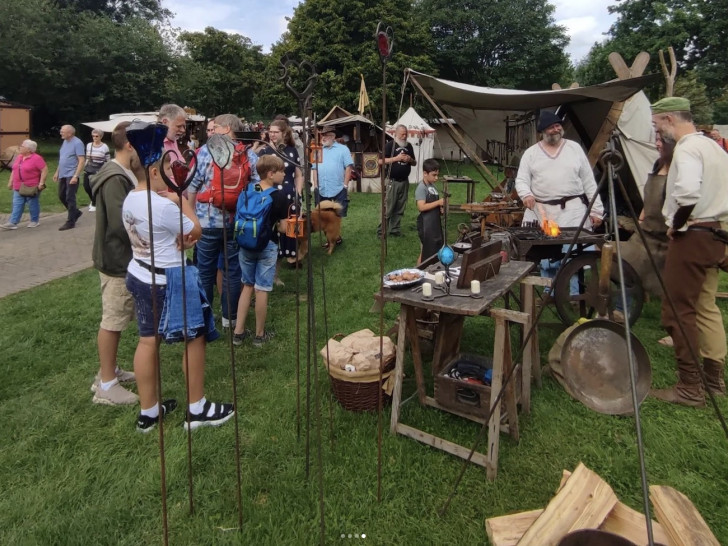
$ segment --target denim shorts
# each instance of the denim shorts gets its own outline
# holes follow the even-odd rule
[[[246,285],[254,285],[255,290],[264,291],[272,291],[275,277],[276,264],[278,252],[278,245],[271,241],[262,251],[256,252],[241,248],[239,251],[239,259],[242,272],[242,282]]]
[[[143,282],[128,272],[125,280],[127,289],[132,296],[134,300],[140,337],[153,337],[157,334],[160,317],[163,309],[166,291],[166,285],[160,285],[156,286],[156,294],[157,316],[155,321],[152,302],[152,285]]]

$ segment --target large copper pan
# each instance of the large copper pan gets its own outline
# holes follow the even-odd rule
[[[564,343],[561,356],[564,378],[572,394],[589,408],[601,413],[616,415],[624,415],[634,413],[630,381],[630,375],[624,326],[604,319],[595,319],[578,326],[569,334]],[[646,398],[651,384],[651,367],[648,354],[639,340],[631,333],[631,344],[636,370],[636,385],[638,405]]]

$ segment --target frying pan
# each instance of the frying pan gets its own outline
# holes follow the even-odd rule
[[[624,326],[604,319],[596,319],[577,326],[565,340],[561,356],[564,378],[572,394],[586,406],[600,413],[615,415],[625,415],[633,413],[629,366]],[[644,401],[649,391],[651,380],[651,367],[649,357],[641,342],[630,333],[633,357],[636,367],[636,383],[638,404]]]
[[[631,390],[629,361],[627,351],[627,341],[624,327],[606,319],[609,295],[610,269],[612,261],[613,245],[606,242],[602,250],[601,269],[599,279],[599,296],[597,307],[599,318],[577,326],[566,338],[562,351],[561,360],[564,378],[570,390],[576,398],[588,407],[600,413],[619,415],[631,414],[634,410]],[[651,383],[651,367],[648,354],[639,340],[630,332],[630,337],[633,359],[636,366],[636,387],[638,405],[647,397]]]

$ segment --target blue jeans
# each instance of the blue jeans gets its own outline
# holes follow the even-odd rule
[[[348,194],[348,190],[344,188],[337,194],[334,196],[321,196],[317,187],[314,191],[314,195],[315,205],[319,206],[320,201],[327,200],[333,201],[341,205],[342,207],[340,214],[341,217],[346,217],[347,215],[349,200]]]
[[[13,191],[12,210],[10,222],[14,224],[18,224],[22,216],[25,206],[26,201],[29,206],[30,218],[32,222],[38,222],[40,213],[39,194],[34,197],[24,197],[20,195],[18,191]]]
[[[219,258],[224,256],[223,228],[203,228],[201,236],[196,245],[197,253],[197,265],[203,290],[211,307],[214,298]],[[232,228],[227,228],[227,268],[223,267],[222,316],[230,320],[235,320],[237,316],[237,306],[241,291],[241,272],[238,257],[238,247]],[[230,301],[228,301],[228,286],[230,295]]]
[[[157,317],[154,316],[154,305],[152,301],[152,285],[144,283],[132,274],[127,273],[126,278],[126,287],[134,300],[139,333],[139,337],[154,337],[158,330],[159,321],[164,305],[166,290],[166,285],[156,285],[156,299]]]

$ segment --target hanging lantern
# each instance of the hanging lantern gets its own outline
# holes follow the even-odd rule
[[[309,146],[309,163],[313,164],[315,163],[317,164],[322,163],[323,153],[323,147],[319,144],[314,141],[312,141]]]

